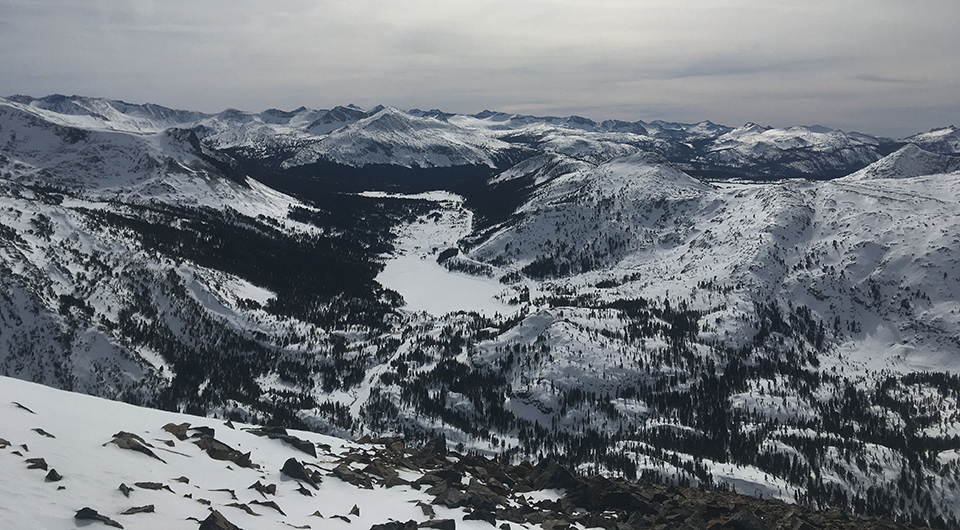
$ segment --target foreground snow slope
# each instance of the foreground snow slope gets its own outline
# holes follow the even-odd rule
[[[364,446],[312,433],[290,432],[320,449],[316,459],[283,441],[256,436],[244,430],[248,425],[225,426],[223,421],[147,409],[78,394],[69,393],[0,376],[0,437],[11,445],[0,442],[0,517],[5,528],[81,528],[90,523],[73,519],[76,511],[88,506],[130,528],[154,529],[197,528],[197,522],[187,518],[205,519],[214,508],[241,528],[273,529],[302,528],[365,528],[390,520],[427,520],[415,501],[430,502],[432,497],[407,485],[385,488],[363,489],[326,475],[337,465],[336,460],[350,451],[365,451]],[[161,428],[168,423],[214,428],[216,439],[243,453],[250,452],[254,468],[243,468],[233,462],[212,459],[191,440],[181,440]],[[322,484],[309,497],[296,491],[302,483],[279,472],[290,457],[309,464],[324,475]],[[121,431],[136,434],[151,446],[158,459],[108,443]],[[481,530],[489,526],[483,521],[463,521],[464,510],[435,506],[438,517],[455,519],[458,528]],[[29,458],[41,458],[64,479],[55,482],[44,479],[48,471],[27,468]],[[276,494],[267,496],[247,488],[257,482],[277,485]],[[154,505],[155,513],[119,515],[128,508]],[[276,502],[286,515],[266,506],[250,504],[252,500]],[[169,488],[154,491],[134,485],[146,482],[160,483]],[[254,516],[229,504],[246,503],[259,515]],[[423,474],[410,470],[400,472],[403,479],[414,480]],[[133,488],[128,498],[118,488],[121,483]],[[335,519],[333,515],[347,516],[351,522]],[[355,504],[360,516],[349,514]],[[45,436],[34,429],[40,429],[54,437]],[[34,412],[17,407],[17,402]]]

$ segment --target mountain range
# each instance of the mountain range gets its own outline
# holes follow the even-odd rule
[[[942,528],[957,526],[960,516],[960,134],[953,126],[896,140],[811,126],[779,129],[750,124],[735,128],[705,122],[689,124],[524,116],[487,111],[473,115],[379,107],[207,114],[96,98],[16,96],[0,102],[0,373],[68,390],[205,417],[313,430],[340,437],[399,436],[412,445],[442,435],[457,452],[495,456],[509,462],[551,458],[575,471],[742,493]]]

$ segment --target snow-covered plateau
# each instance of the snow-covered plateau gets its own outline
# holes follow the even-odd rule
[[[960,155],[954,127],[895,140],[813,126],[784,128],[538,117],[487,111],[473,115],[388,107],[239,111],[210,114],[76,96],[0,98],[0,374],[85,394],[238,424],[271,424],[350,439],[391,436],[415,446],[442,435],[452,450],[508,461],[557,462],[579,473],[740,493],[941,528],[960,523]],[[110,429],[161,436],[155,421],[112,403]],[[100,492],[68,489],[52,517],[71,515]],[[360,511],[407,521],[412,505],[383,500],[396,514]],[[53,424],[73,425],[70,407],[49,408]],[[312,440],[332,446],[338,458],[356,446],[315,435]],[[252,444],[253,438],[218,427],[228,444]],[[259,444],[274,476],[282,454]],[[197,512],[171,511],[204,520],[207,508],[179,499]],[[48,400],[95,403],[39,393],[32,410]],[[127,498],[112,498],[103,508],[112,519]],[[233,473],[217,468],[200,487]],[[544,493],[535,500],[558,502],[562,494]],[[110,436],[96,433],[98,452]],[[91,465],[110,459],[90,452]]]

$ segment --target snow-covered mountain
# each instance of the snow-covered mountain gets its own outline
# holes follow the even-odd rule
[[[960,518],[960,412],[959,274],[960,170],[954,157],[907,145],[885,157],[897,142],[817,127],[725,127],[711,123],[623,122],[486,113],[467,115],[391,108],[195,113],[89,98],[16,98],[0,103],[0,373],[58,387],[178,411],[285,425],[349,437],[370,433],[421,439],[442,432],[452,446],[517,462],[550,454],[576,471],[739,492],[948,528]],[[444,300],[425,302],[421,290]]]
[[[925,133],[921,133],[905,138],[904,141],[915,144],[928,151],[943,154],[960,154],[960,130],[953,126],[935,129]]]

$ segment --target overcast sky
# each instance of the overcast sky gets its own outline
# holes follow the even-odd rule
[[[232,107],[255,111],[267,108],[324,107],[352,103],[368,108],[378,104],[472,112],[488,109],[535,114],[582,115],[596,119],[711,121],[735,126],[750,121],[777,126],[816,124],[896,137],[960,122],[960,0],[466,0],[0,0],[0,93],[91,95],[212,112]]]

